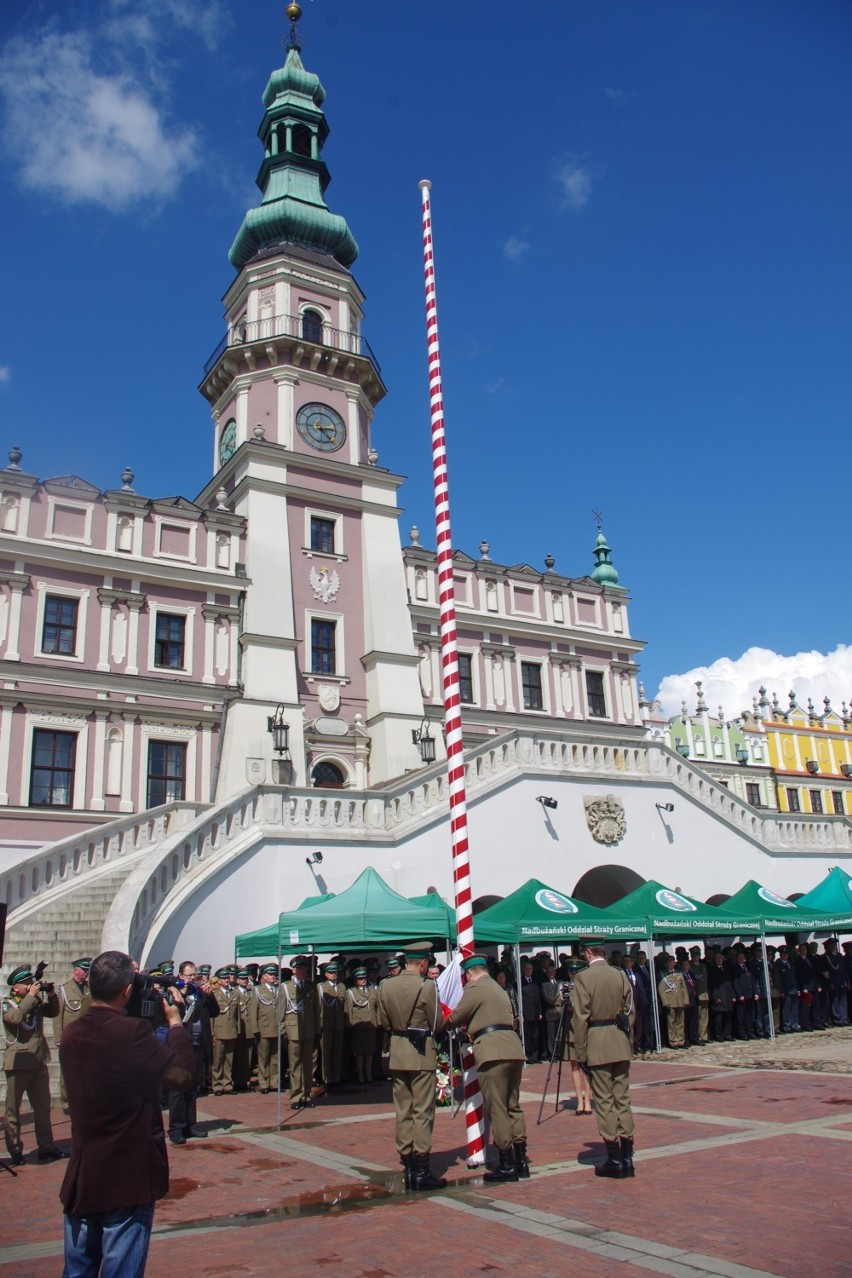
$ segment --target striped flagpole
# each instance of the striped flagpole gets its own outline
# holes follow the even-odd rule
[[[431,182],[421,180],[427,337],[440,615],[441,659],[445,717],[454,890],[459,949],[463,958],[473,953],[474,943],[462,730],[461,718],[448,480],[430,200]],[[482,1099],[472,1051],[469,1046],[462,1051],[467,1137],[468,1167],[484,1164],[484,1128]]]

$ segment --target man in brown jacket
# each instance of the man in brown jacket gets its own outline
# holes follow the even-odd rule
[[[429,1166],[436,1099],[435,1080],[437,1057],[434,1036],[442,1032],[445,1023],[440,1003],[437,983],[426,978],[431,947],[427,941],[406,946],[405,971],[395,978],[382,982],[379,992],[379,1017],[381,1025],[390,1033],[390,1065],[396,1121],[397,1146],[405,1171],[405,1189],[423,1190],[444,1187],[447,1180],[433,1175]]]
[[[619,1179],[633,1176],[634,1121],[629,1098],[629,1071],[632,1052],[633,1006],[631,987],[622,970],[607,965],[604,946],[588,940],[580,946],[580,955],[589,965],[575,975],[573,1027],[577,1059],[589,1071],[599,1132],[607,1147],[607,1160],[596,1168],[596,1175]]]
[[[475,954],[463,960],[461,966],[467,981],[462,997],[446,1021],[447,1030],[465,1026],[472,1042],[475,1061],[484,1102],[491,1122],[494,1142],[498,1150],[499,1165],[496,1170],[486,1172],[483,1179],[488,1182],[511,1181],[529,1177],[525,1121],[519,1098],[525,1053],[514,1024],[512,1005],[506,992],[489,974],[486,956]]]
[[[65,1274],[97,1273],[100,1268],[125,1278],[140,1278],[144,1272],[156,1200],[168,1191],[168,1157],[160,1103],[161,1088],[192,1088],[194,1077],[194,1061],[191,1037],[181,1023],[182,1007],[161,1003],[168,1030],[167,1043],[159,1042],[149,1021],[124,1014],[135,985],[132,959],[117,951],[107,951],[93,960],[90,970],[91,1005],[87,1014],[65,1029],[59,1056],[65,1076],[72,1126],[72,1156],[59,1194],[65,1213]]]

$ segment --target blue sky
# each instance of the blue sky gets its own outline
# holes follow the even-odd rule
[[[329,206],[346,217],[362,251],[353,271],[367,294],[367,332],[390,391],[373,428],[381,464],[405,475],[403,533],[416,522],[425,544],[434,544],[418,179],[431,178],[455,545],[473,554],[484,536],[496,561],[540,565],[549,551],[569,576],[589,571],[599,506],[623,584],[632,592],[632,632],[648,642],[641,677],[674,710],[696,676],[735,713],[762,679],[777,691],[852,699],[848,576],[852,295],[852,75],[852,10],[845,0],[654,1],[466,0],[444,9],[407,0],[305,0],[303,60],[327,88]],[[21,444],[25,468],[42,476],[72,471],[110,488],[128,463],[143,494],[196,493],[210,477],[210,420],[197,388],[203,362],[222,334],[220,298],[233,276],[226,254],[246,207],[256,202],[262,88],[282,56],[283,3],[238,0],[34,0],[0,12],[0,196],[5,249],[0,404],[7,446]]]

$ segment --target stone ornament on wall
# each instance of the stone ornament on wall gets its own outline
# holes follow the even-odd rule
[[[318,569],[312,567],[309,576],[310,584],[316,597],[324,603],[329,603],[336,595],[340,587],[340,579],[337,571],[324,565]]]
[[[340,689],[335,685],[323,685],[318,686],[317,695],[319,704],[322,710],[327,714],[332,714],[337,710],[340,704]]]
[[[254,786],[264,784],[266,779],[266,763],[263,758],[249,757],[245,760],[247,782]]]
[[[616,843],[626,834],[626,821],[623,803],[612,794],[604,797],[584,798],[587,824],[594,840],[608,846]]]

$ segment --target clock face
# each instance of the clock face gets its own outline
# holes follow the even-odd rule
[[[223,465],[232,457],[236,450],[236,423],[233,418],[227,422],[220,435],[219,448],[219,457],[220,465]]]
[[[318,403],[310,403],[303,406],[297,414],[296,423],[300,435],[311,447],[323,452],[332,452],[340,449],[346,439],[346,428],[341,416],[328,406]]]

